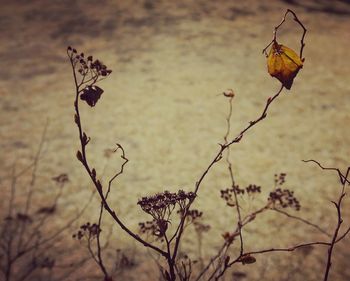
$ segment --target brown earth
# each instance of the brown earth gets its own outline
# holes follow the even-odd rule
[[[262,186],[263,192],[253,200],[244,199],[243,213],[249,212],[262,204],[273,186],[274,173],[288,173],[286,186],[294,190],[303,207],[298,214],[332,232],[336,222],[336,212],[330,201],[336,199],[340,192],[336,174],[322,171],[314,165],[302,163],[302,159],[316,159],[325,165],[344,169],[349,165],[350,147],[349,79],[350,7],[345,1],[288,1],[135,1],[21,1],[1,1],[0,18],[0,105],[1,187],[3,191],[3,214],[9,190],[9,178],[14,162],[18,171],[30,163],[40,140],[45,123],[49,122],[43,157],[39,162],[37,184],[40,190],[38,197],[43,203],[52,197],[51,177],[63,172],[68,173],[71,181],[60,204],[60,216],[52,224],[53,228],[63,224],[77,207],[87,201],[92,187],[74,154],[78,147],[77,130],[73,121],[73,83],[65,51],[68,45],[99,58],[113,70],[112,76],[100,84],[106,91],[95,108],[83,107],[83,123],[92,140],[88,151],[92,162],[100,172],[106,166],[105,175],[110,176],[120,163],[119,158],[107,160],[102,152],[117,142],[123,145],[130,160],[123,175],[112,191],[111,204],[130,228],[136,230],[138,222],[148,220],[136,204],[139,197],[167,189],[173,191],[181,188],[191,190],[216,152],[225,132],[228,103],[220,93],[231,87],[235,92],[232,122],[232,137],[262,111],[267,99],[279,89],[279,82],[269,76],[266,70],[266,59],[260,52],[271,39],[273,27],[278,23],[287,8],[293,8],[308,29],[305,51],[306,61],[290,92],[284,91],[271,108],[268,118],[251,130],[240,144],[233,147],[231,153],[236,181],[242,186],[254,183]],[[292,253],[258,255],[256,264],[235,267],[225,276],[226,280],[232,280],[232,272],[243,272],[248,274],[240,280],[321,280],[326,260],[326,248],[316,248],[310,253],[299,251]],[[211,225],[211,230],[204,238],[203,254],[209,258],[223,241],[221,234],[232,229],[236,221],[220,196],[220,190],[230,184],[224,161],[219,162],[205,179],[196,204],[204,213],[205,222]],[[329,239],[312,228],[274,213],[267,213],[248,226],[244,236],[247,250],[291,246],[301,242]],[[158,280],[155,263],[116,226],[113,231],[112,247],[135,249],[137,265],[123,274],[122,280]],[[350,239],[345,239],[336,246],[330,280],[350,280]],[[290,18],[280,33],[280,41],[297,50],[301,31]],[[195,258],[197,254],[196,236],[189,231],[181,248]],[[99,205],[97,199],[78,223],[96,220]],[[344,202],[344,229],[349,225],[350,213],[348,198]],[[66,237],[67,242],[77,246],[76,255],[86,254],[86,249],[70,239],[72,230]],[[87,272],[99,272],[92,261],[89,267],[77,272],[82,276]],[[25,187],[18,192],[25,196]]]

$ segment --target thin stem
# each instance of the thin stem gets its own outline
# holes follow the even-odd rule
[[[312,159],[308,160],[301,160],[306,163],[312,162],[317,164],[321,169],[326,170],[333,171],[337,172],[339,178],[342,184],[346,183],[350,184],[349,178],[348,180],[347,177],[346,177],[341,173],[340,169],[332,167],[326,167],[322,165],[321,165],[318,161]],[[349,171],[346,172],[349,173]],[[350,166],[348,169],[349,170]]]
[[[103,207],[103,202],[101,202],[100,213],[99,212],[98,226],[98,230],[96,238],[97,240],[97,262],[102,271],[104,275],[106,280],[109,278],[107,271],[103,262],[101,251],[100,237],[101,231],[100,232],[101,227],[100,227],[101,225],[103,213],[104,208]]]
[[[151,248],[159,253],[165,257],[166,257],[167,253],[155,246],[149,243],[131,231],[119,218],[116,214],[111,208],[106,200],[102,190],[102,186],[100,182],[94,176],[88,162],[86,154],[86,144],[87,144],[84,140],[82,127],[79,108],[79,92],[80,94],[79,84],[78,84],[75,70],[75,66],[73,62],[73,56],[68,53],[70,60],[74,80],[75,88],[75,92],[76,92],[74,104],[75,112],[75,119],[78,129],[79,136],[81,148],[82,157],[81,161],[94,185],[99,195],[105,209],[116,222],[125,232],[131,236],[137,241],[146,247]]]
[[[303,55],[303,51],[305,46],[305,42],[304,42],[307,30],[300,20],[298,18],[294,11],[287,9],[280,23],[274,29],[273,34],[273,38],[271,42],[264,48],[262,52],[267,56],[268,56],[267,51],[268,47],[269,47],[274,43],[276,42],[277,36],[277,32],[278,30],[283,24],[286,20],[286,16],[290,13],[293,15],[293,19],[300,25],[303,30],[303,33],[301,37],[300,44],[300,49],[299,56],[302,61],[304,61]]]
[[[201,184],[208,173],[214,165],[216,163],[220,161],[222,157],[223,152],[234,143],[239,143],[243,137],[245,133],[255,125],[261,121],[266,118],[268,110],[273,101],[279,96],[285,86],[281,85],[281,87],[273,97],[269,97],[263,110],[261,114],[258,118],[254,120],[249,122],[249,125],[244,128],[233,140],[226,144],[220,145],[220,148],[218,152],[205,170],[196,183],[194,193],[197,194],[201,185]],[[184,223],[188,213],[189,208],[195,200],[194,200],[188,204],[184,211],[184,213],[181,219],[178,234],[176,240],[173,254],[173,258],[176,256],[181,238],[183,233]]]
[[[308,225],[313,227],[326,235],[330,237],[332,236],[326,231],[317,225],[307,220],[297,216],[292,215],[282,210],[274,208],[271,208],[271,210],[275,211],[288,217],[302,222]]]
[[[244,246],[242,232],[241,230],[242,226],[242,221],[239,202],[236,189],[234,188],[235,184],[232,167],[232,164],[230,160],[230,147],[228,147],[227,150],[226,157],[226,161],[231,181],[231,186],[233,189],[235,202],[235,206],[237,214],[238,220],[238,226],[240,241],[240,253],[242,254],[244,250]],[[227,129],[226,133],[224,137],[225,145],[228,143],[228,137],[230,132],[231,124],[230,122],[232,114],[232,102],[234,97],[233,92],[231,97],[229,97],[229,111],[226,121],[227,119]]]

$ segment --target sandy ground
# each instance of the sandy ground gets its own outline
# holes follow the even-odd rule
[[[52,226],[63,224],[76,207],[86,201],[92,188],[74,154],[78,147],[77,130],[73,121],[73,83],[65,52],[68,45],[99,58],[113,70],[112,76],[101,84],[105,92],[95,108],[83,107],[83,122],[92,140],[89,150],[91,161],[99,171],[105,168],[105,175],[110,176],[119,164],[118,158],[106,161],[103,151],[118,142],[122,144],[130,161],[123,176],[113,190],[111,204],[131,229],[137,229],[137,223],[148,219],[135,203],[142,196],[164,190],[191,189],[216,152],[225,132],[225,120],[228,110],[227,100],[218,94],[229,87],[237,93],[233,103],[232,136],[260,113],[267,99],[279,89],[279,82],[268,75],[262,49],[271,40],[272,30],[288,7],[294,9],[308,29],[305,52],[305,66],[298,75],[290,93],[284,92],[272,107],[266,120],[248,133],[242,143],[233,147],[231,157],[237,182],[242,186],[254,183],[262,186],[264,193],[245,205],[244,213],[263,203],[272,187],[275,173],[287,172],[287,186],[294,190],[302,205],[302,216],[333,232],[336,214],[331,202],[339,195],[339,186],[335,174],[323,172],[314,165],[302,163],[302,159],[316,159],[325,165],[344,169],[349,165],[350,143],[349,82],[350,6],[344,1],[334,1],[333,7],[327,7],[327,1],[305,1],[307,8],[284,1],[96,1],[2,1],[0,12],[0,108],[1,186],[5,199],[9,188],[9,176],[14,162],[19,170],[31,161],[40,140],[47,119],[49,123],[44,155],[39,164],[37,184],[41,191],[38,197],[45,201],[52,197],[51,177],[63,172],[69,174],[71,182],[61,203],[60,217]],[[308,256],[299,252],[291,254],[271,254],[260,256],[256,265],[236,267],[232,270],[247,273],[246,280],[321,280],[327,251],[315,249]],[[220,197],[220,189],[227,187],[229,180],[224,163],[218,163],[205,180],[196,205],[204,212],[205,221],[213,227],[204,240],[204,254],[208,258],[222,242],[221,234],[233,227],[236,221]],[[280,247],[326,238],[309,227],[270,212],[248,227],[246,233],[246,247],[251,250],[274,246]],[[337,245],[330,280],[350,280],[350,242],[346,239]],[[139,265],[126,273],[125,280],[156,280],[155,266],[140,254],[136,258]],[[301,29],[290,20],[281,31],[281,42],[297,49]],[[113,234],[113,246],[121,248],[135,247],[127,236],[115,227]],[[195,257],[197,248],[194,235],[189,232],[181,248]],[[79,223],[96,220],[98,204],[96,200]],[[350,222],[349,199],[344,201],[344,229]],[[90,270],[97,272],[92,262]],[[135,251],[144,253],[139,246]],[[19,193],[25,195],[24,187]],[[65,238],[71,242],[70,234]]]

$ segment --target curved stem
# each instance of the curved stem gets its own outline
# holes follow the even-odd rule
[[[112,210],[107,201],[103,193],[101,184],[93,175],[92,170],[89,165],[86,154],[86,143],[84,140],[84,134],[82,128],[80,113],[79,108],[79,95],[80,91],[79,86],[76,75],[75,68],[71,55],[69,55],[70,60],[72,68],[76,94],[74,103],[75,113],[76,114],[75,119],[78,128],[81,150],[82,157],[80,160],[85,168],[99,195],[103,205],[105,209],[119,226],[128,234],[132,237],[137,241],[146,247],[148,247],[156,251],[165,257],[166,257],[167,253],[155,246],[149,243],[131,231],[119,218],[116,214],[114,210]]]

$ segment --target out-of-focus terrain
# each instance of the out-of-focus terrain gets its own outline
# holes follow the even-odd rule
[[[47,135],[38,167],[36,185],[41,190],[36,195],[38,205],[50,199],[55,191],[49,183],[52,177],[65,172],[71,177],[59,206],[57,219],[50,222],[54,228],[64,224],[77,208],[88,200],[92,187],[75,155],[78,145],[77,130],[73,121],[73,85],[71,71],[65,52],[68,45],[102,60],[114,73],[99,85],[106,91],[94,109],[82,105],[82,117],[87,132],[93,138],[87,149],[93,164],[108,177],[121,164],[118,155],[107,160],[103,151],[119,142],[124,146],[129,162],[124,173],[111,192],[110,203],[131,229],[137,230],[138,222],[149,220],[136,204],[139,197],[164,190],[193,189],[196,181],[214,156],[225,133],[228,102],[220,93],[229,88],[235,91],[232,121],[232,137],[261,112],[267,99],[278,90],[280,83],[268,75],[262,50],[271,39],[273,27],[278,23],[287,8],[293,9],[308,29],[306,40],[304,68],[299,73],[290,92],[285,91],[272,107],[266,120],[249,132],[240,144],[233,146],[231,154],[236,181],[242,186],[254,183],[262,186],[263,193],[244,205],[243,213],[263,204],[273,186],[274,173],[287,172],[287,187],[294,190],[303,207],[298,214],[332,232],[336,222],[336,211],[330,201],[337,198],[340,188],[335,174],[323,172],[313,164],[305,164],[300,160],[313,158],[326,165],[345,169],[349,164],[350,87],[349,82],[350,6],[347,1],[152,1],[148,0],[138,1],[2,1],[0,11],[0,156],[1,213],[5,212],[10,189],[10,177],[13,165],[19,171],[32,161],[48,119]],[[257,257],[257,264],[235,267],[225,279],[230,280],[232,271],[245,272],[244,280],[320,280],[326,261],[326,248],[316,248],[310,252],[297,251],[293,253],[268,254]],[[204,237],[203,252],[206,257],[212,256],[223,241],[221,234],[232,229],[237,221],[220,197],[220,189],[227,188],[230,182],[226,167],[224,161],[215,167],[204,181],[196,206],[204,212],[205,222],[211,225],[211,230]],[[274,213],[267,213],[246,228],[246,248],[252,250],[265,248],[291,246],[297,243],[328,239],[314,229]],[[137,265],[124,274],[123,280],[157,280],[157,267],[145,252],[115,226],[111,239],[111,248],[132,249]],[[350,280],[350,240],[346,239],[336,246],[330,281]],[[280,31],[280,42],[297,49],[302,30],[290,18]],[[194,257],[197,253],[196,236],[188,232],[181,249]],[[95,199],[76,225],[97,219],[99,204]],[[73,231],[65,233],[66,244],[76,248],[75,255],[86,255],[86,249],[70,237]],[[349,198],[344,203],[344,227],[350,224]],[[92,261],[91,266],[80,271],[80,276],[99,272]],[[24,186],[17,191],[24,199],[26,190]],[[112,223],[106,218],[106,225]]]

